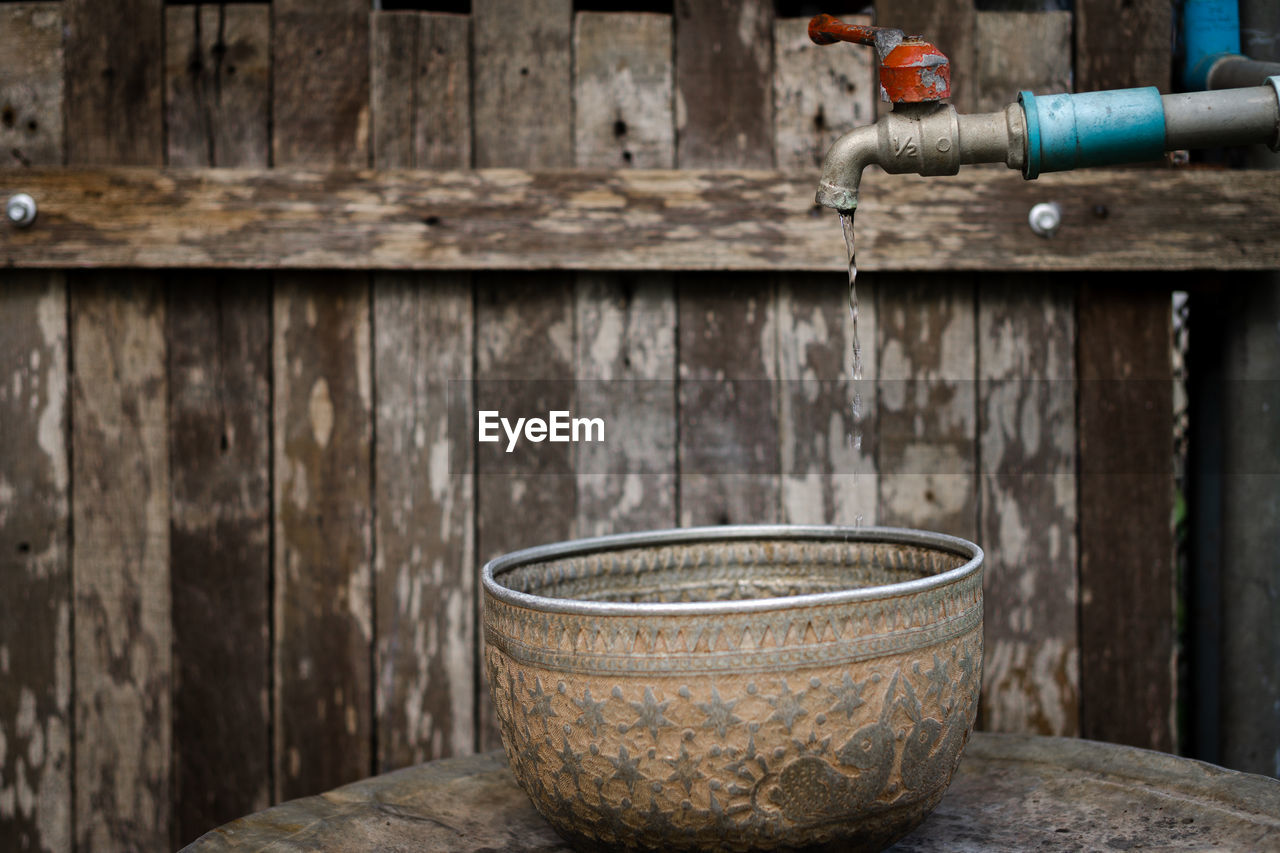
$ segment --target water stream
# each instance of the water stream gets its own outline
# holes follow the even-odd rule
[[[849,444],[855,452],[860,453],[863,440],[861,383],[863,376],[861,345],[858,334],[858,320],[859,306],[856,287],[857,270],[854,237],[854,210],[839,212],[848,257],[849,307],[851,322],[852,350],[852,399],[850,405],[852,430],[848,437]],[[856,517],[856,524],[861,525],[864,517],[859,513]]]

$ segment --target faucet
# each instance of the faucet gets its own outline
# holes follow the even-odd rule
[[[1171,150],[1264,143],[1280,151],[1280,75],[1267,78],[1263,86],[1163,95],[1154,87],[1040,96],[1025,91],[1002,111],[962,116],[946,100],[950,95],[950,67],[946,55],[924,39],[890,28],[850,25],[824,14],[810,20],[809,36],[818,45],[844,41],[871,46],[876,50],[882,99],[892,103],[892,110],[873,124],[856,128],[837,139],[825,155],[816,203],[844,212],[856,209],[863,170],[874,163],[889,173],[914,173],[927,176],[956,174],[962,164],[1003,163],[1032,180],[1044,172],[1153,160]]]

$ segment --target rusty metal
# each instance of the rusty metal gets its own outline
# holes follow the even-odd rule
[[[938,48],[920,36],[907,36],[899,29],[846,24],[827,14],[821,14],[811,19],[808,30],[811,40],[820,46],[842,41],[876,47],[882,98],[895,104],[936,102],[950,97],[950,73],[949,60]]]

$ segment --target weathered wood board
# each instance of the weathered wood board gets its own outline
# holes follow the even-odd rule
[[[170,496],[164,289],[160,276],[152,272],[102,271],[69,276],[70,379],[70,429],[73,608],[73,826],[76,849],[156,849],[171,842],[172,626],[170,575]],[[159,0],[138,0],[111,6],[75,0],[63,4],[66,95],[66,162],[71,165],[163,165],[163,8]]]
[[[478,0],[472,6],[475,165],[482,167],[549,168],[571,166],[574,158],[572,115],[572,4],[567,0],[538,0],[530,4],[509,0]],[[537,417],[553,410],[570,410],[574,339],[573,280],[563,272],[537,275],[491,274],[475,277],[476,333],[475,369],[477,410],[507,411],[511,417]],[[477,454],[477,558],[481,562],[516,549],[570,538],[576,518],[576,488],[569,445],[544,446],[512,468],[498,455]],[[500,743],[486,684],[479,678],[478,747],[489,750]]]
[[[64,149],[64,86],[63,15],[60,5],[38,3],[8,3],[0,12],[0,151],[4,153],[0,163],[5,168],[62,164]]]
[[[1081,735],[1156,749],[1175,747],[1174,641],[1172,373],[1171,358],[1171,299],[1166,285],[1140,289],[1118,276],[1093,277],[1077,296],[1078,415],[1080,471],[1079,483],[1081,694]],[[1081,91],[1151,85],[1167,90],[1172,62],[1169,33],[1171,5],[1161,0],[1082,0],[1076,7],[1076,81]],[[1196,208],[1178,206],[1180,216]],[[1252,172],[1248,178],[1256,184],[1261,175]]]
[[[271,482],[271,280],[265,272],[230,274],[212,272],[170,278],[166,317],[167,323],[171,466],[170,563],[174,638],[173,782],[174,808],[171,842],[176,847],[237,815],[262,807],[271,801],[270,684]],[[166,6],[165,67],[167,158],[169,165],[261,167],[268,163],[270,19],[267,5]]]
[[[6,745],[0,757],[0,846],[13,850],[34,849],[67,853],[71,850],[72,778],[71,749],[72,725],[72,602],[71,593],[68,429],[68,341],[66,281],[61,273],[8,272],[0,278],[5,295],[4,310],[0,312],[0,362],[7,372],[0,384],[0,526],[0,729]]]
[[[976,374],[975,284],[971,276],[957,275],[936,278],[913,275],[876,276],[879,381],[877,385],[879,440],[879,509],[881,523],[934,530],[973,540],[977,537]]]
[[[42,208],[32,228],[0,234],[0,265],[28,268],[106,267],[207,268],[717,270],[842,271],[842,239],[828,212],[814,208],[815,174],[750,171],[622,170],[314,171],[279,167],[269,170],[30,170],[0,173],[0,194],[31,192]],[[872,271],[1269,269],[1280,266],[1280,175],[1207,169],[1097,170],[1049,174],[1028,182],[1009,170],[971,168],[951,177],[869,174],[863,182],[858,215],[860,269]],[[1062,227],[1051,241],[1034,235],[1026,221],[1031,206],[1056,200],[1063,209]]]
[[[978,278],[977,307],[979,538],[987,554],[984,577],[986,609],[981,726],[990,730],[1061,735],[1079,734],[1079,639],[1077,625],[1078,586],[1075,369],[1075,297],[1072,279],[1039,275],[985,274]],[[1070,13],[979,12],[976,17],[976,57],[979,69],[973,93],[979,109],[997,110],[1023,88],[1042,93],[1066,91],[1071,84]]]
[[[0,366],[0,609],[0,735],[6,746],[0,753],[0,848],[70,853],[72,848],[73,778],[72,755],[72,597],[68,425],[69,336],[66,275],[59,271],[7,271],[0,275]],[[49,3],[0,6],[0,150],[5,168],[63,162],[63,91],[62,8]]]
[[[672,527],[676,521],[676,369],[674,281],[670,274],[614,275],[582,272],[575,277],[575,408],[582,416],[605,418],[610,430],[603,442],[584,442],[574,446],[574,468],[577,482],[575,536]],[[580,119],[575,125],[575,162],[578,167],[671,168],[675,158],[671,56],[672,24],[670,16],[642,13],[579,13],[574,20],[574,100]]]
[[[471,442],[450,432],[450,412],[470,410],[474,319],[470,277],[463,273],[388,273],[373,275],[374,386],[376,390],[374,481],[377,485],[375,580],[375,681],[377,768],[384,771],[441,757],[470,753],[474,748],[476,726],[474,484]],[[462,15],[392,12],[373,15],[373,162],[380,167],[465,167],[470,164],[469,21]]]
[[[169,283],[167,318],[171,476],[170,565],[173,615],[174,844],[184,844],[212,826],[270,803],[270,637],[271,505],[270,470],[271,298],[267,274],[240,274],[234,281],[214,272],[185,277],[188,288]]]
[[[164,287],[156,274],[84,273],[72,287],[70,303],[73,376],[71,410],[74,625],[74,748],[76,849],[160,849],[170,844],[171,786],[171,653],[169,471]]]
[[[1163,750],[1173,749],[1174,674],[1173,549],[1172,533],[1173,471],[1171,344],[1171,298],[1164,289],[1130,289],[1113,277],[1094,279],[1079,295],[1077,340],[1079,389],[1080,620],[1082,736]]]
[[[275,794],[279,799],[303,796],[368,775],[373,765],[372,439],[373,418],[369,279],[365,273],[277,274],[273,302],[274,669]],[[335,0],[318,7],[291,0],[272,3],[273,105],[273,162],[282,166],[309,164],[321,167],[366,165],[369,152],[369,15],[359,0]]]
[[[683,526],[706,524],[766,523],[778,520],[780,493],[777,421],[777,293],[772,276],[680,276],[676,283],[679,397],[679,523]],[[676,89],[677,163],[682,169],[769,168],[774,165],[772,82],[773,4],[757,0],[739,4],[715,0],[681,3],[676,9],[675,84]],[[730,253],[745,251],[746,241],[735,240]]]
[[[978,292],[978,397],[980,480],[980,541],[986,551],[982,726],[990,730],[1066,735],[1078,734],[1080,662],[1076,612],[1078,603],[1075,360],[1075,301],[1070,281],[1009,275],[981,279]]]
[[[271,66],[269,5],[264,3],[165,7],[165,112],[168,165],[180,167],[220,166],[267,167],[270,153],[269,119]]]

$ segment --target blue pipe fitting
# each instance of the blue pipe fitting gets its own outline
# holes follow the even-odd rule
[[[1183,85],[1187,91],[1200,91],[1208,89],[1208,77],[1211,69],[1221,58],[1241,54],[1238,0],[1184,0],[1182,16],[1182,28],[1184,43]]]
[[[1161,95],[1155,87],[1075,94],[1059,94],[1035,97],[1029,90],[1019,93],[1019,102],[1024,110],[1027,128],[1027,153],[1023,175],[1032,180],[1043,172],[1066,171],[1084,167],[1137,162],[1161,158],[1165,149],[1165,119]]]

